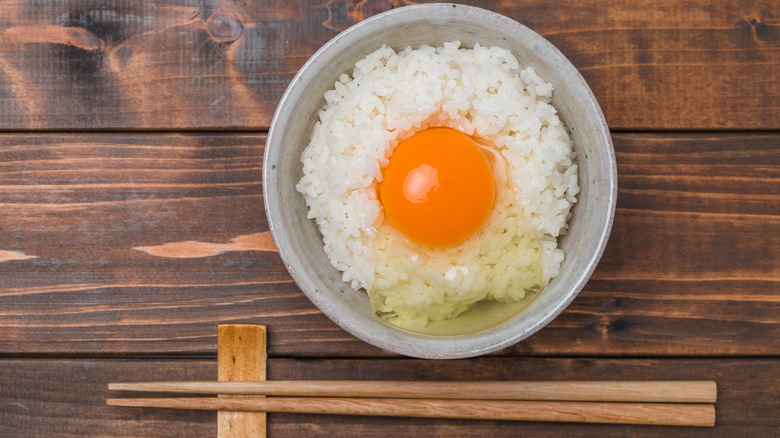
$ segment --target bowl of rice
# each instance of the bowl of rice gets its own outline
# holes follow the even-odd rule
[[[612,226],[617,194],[616,163],[609,131],[598,103],[580,73],[551,43],[516,21],[493,12],[464,5],[439,3],[402,7],[371,17],[345,30],[318,50],[297,73],[280,101],[269,130],[263,163],[264,199],[269,226],[283,262],[302,291],[331,320],[357,338],[388,351],[412,357],[439,359],[474,357],[509,347],[541,329],[567,307],[587,282],[603,252]]]

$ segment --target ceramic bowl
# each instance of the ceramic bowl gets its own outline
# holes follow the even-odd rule
[[[268,134],[263,166],[264,200],[270,228],[281,257],[294,280],[311,301],[329,318],[352,335],[384,350],[414,357],[439,359],[472,357],[492,352],[519,342],[542,328],[566,308],[585,285],[601,257],[610,232],[616,203],[617,185],[615,157],[610,135],[602,112],[591,90],[574,66],[547,40],[514,20],[484,9],[454,4],[438,3],[401,7],[362,21],[336,36],[310,58],[290,83],[277,108]],[[324,104],[323,95],[342,73],[349,73],[356,62],[385,44],[397,50],[408,46],[437,45],[454,40],[460,40],[464,48],[478,43],[484,46],[499,46],[510,49],[523,66],[533,66],[539,75],[552,83],[555,89],[553,103],[573,139],[581,189],[569,223],[570,229],[558,242],[567,254],[561,271],[528,307],[515,317],[493,328],[469,335],[451,336],[434,336],[411,333],[382,322],[374,316],[366,293],[351,288],[330,264],[322,246],[322,238],[313,220],[307,219],[305,202],[294,186],[302,175],[301,154],[307,144],[319,110]]]

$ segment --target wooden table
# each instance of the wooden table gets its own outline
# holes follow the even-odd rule
[[[0,15],[0,437],[57,436],[216,436],[216,413],[105,407],[107,381],[216,379],[217,322],[266,323],[269,333],[268,379],[550,379],[715,379],[719,386],[716,428],[704,429],[270,414],[268,426],[271,437],[328,436],[508,437],[513,436],[780,436],[780,6],[775,0],[699,1],[471,1],[516,19],[548,38],[579,68],[602,105],[612,132],[618,163],[620,189],[614,229],[602,261],[586,288],[562,315],[526,341],[487,357],[453,361],[427,361],[394,356],[353,338],[321,314],[296,287],[268,239],[262,195],[261,166],[266,131],[279,98],[295,72],[315,50],[340,31],[369,16],[405,3],[401,0],[259,1],[201,1],[7,0]]]

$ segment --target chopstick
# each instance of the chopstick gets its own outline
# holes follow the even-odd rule
[[[715,425],[715,406],[708,404],[613,403],[599,402],[513,401],[501,400],[446,400],[381,398],[317,398],[307,397],[191,398],[160,398],[108,399],[106,404],[114,406],[208,410],[252,411],[323,414],[389,416],[498,420],[595,423],[661,425],[710,427]]]
[[[620,381],[606,382],[560,381],[538,382],[502,381],[473,382],[415,381],[256,381],[252,382],[155,382],[109,383],[108,390],[204,394],[358,398],[356,397],[435,399],[470,399],[546,401],[631,402],[660,403],[715,403],[717,391],[715,381]]]
[[[229,382],[197,381],[193,382],[153,382],[109,383],[108,390],[174,393],[209,394],[229,397],[143,398],[122,398],[108,399],[107,404],[115,406],[207,410],[253,411],[300,413],[475,419],[690,426],[714,426],[717,390],[715,381],[634,381],[590,382],[579,381],[533,382],[507,381],[467,382],[419,381],[255,381]],[[262,398],[257,395],[271,396]]]

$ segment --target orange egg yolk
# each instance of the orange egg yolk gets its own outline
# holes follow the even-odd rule
[[[379,188],[379,195],[387,219],[401,233],[412,241],[432,247],[448,247],[464,241],[481,227],[487,219],[494,201],[495,186],[490,165],[480,148],[469,136],[451,128],[428,128],[412,135],[397,146],[383,172],[383,180]]]

